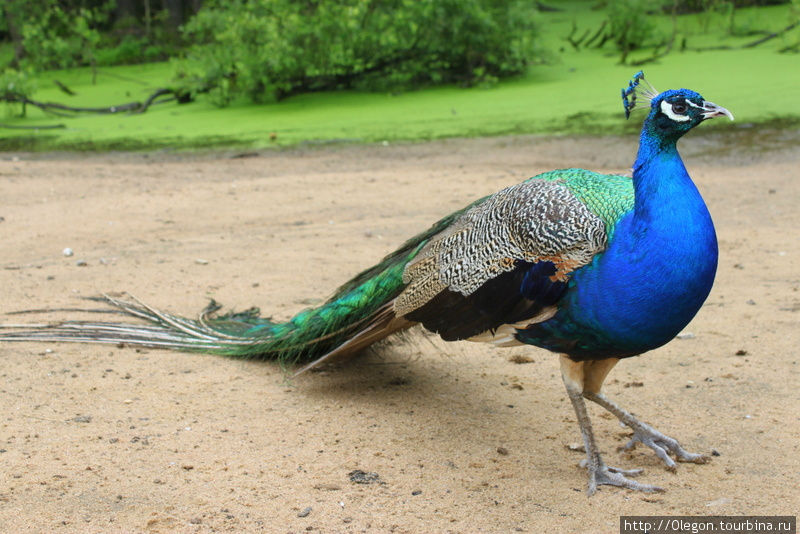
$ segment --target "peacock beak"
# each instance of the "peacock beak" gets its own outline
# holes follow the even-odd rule
[[[735,120],[733,114],[728,110],[711,102],[704,101],[702,107],[703,111],[702,115],[704,120],[716,117],[727,116],[731,121]]]

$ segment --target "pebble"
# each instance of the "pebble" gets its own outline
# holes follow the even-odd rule
[[[499,446],[501,447],[497,447],[496,452],[501,455],[503,456],[507,456],[509,453],[508,449],[505,448],[505,447]]]
[[[339,485],[330,483],[322,483],[314,486],[315,489],[329,491],[337,491],[342,489]]]
[[[76,261],[76,266],[80,267],[84,267],[88,265],[88,263],[84,260],[80,260]]]
[[[297,517],[303,518],[308,516],[311,512],[313,508],[309,506],[298,512]]]
[[[675,337],[678,339],[683,339],[681,340],[688,339],[693,339],[697,336],[691,332],[681,332]]]
[[[202,265],[206,265],[210,262],[208,260],[200,259],[196,259],[195,262],[197,264]]]
[[[70,248],[64,248],[62,252],[62,253],[65,257],[69,257],[73,256],[74,253],[72,249]]]
[[[381,483],[380,478],[378,474],[373,472],[366,472],[362,470],[354,470],[348,473],[349,481],[359,484],[366,484]]]
[[[707,502],[706,505],[708,507],[712,507],[727,504],[731,502],[731,499],[726,497],[722,497],[722,498]]]

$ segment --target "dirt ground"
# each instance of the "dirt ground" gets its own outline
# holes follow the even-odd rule
[[[580,440],[575,417],[561,382],[556,356],[535,348],[494,349],[486,345],[443,342],[420,332],[344,365],[290,379],[277,365],[194,354],[75,344],[0,343],[0,531],[5,532],[521,532],[617,532],[620,514],[797,514],[799,507],[800,249],[800,133],[747,129],[728,132],[694,132],[680,143],[681,153],[715,217],[722,252],[715,289],[684,337],[646,355],[621,362],[607,381],[608,396],[693,450],[716,455],[709,465],[682,464],[670,474],[649,449],[618,452],[629,433],[595,405],[589,408],[608,464],[646,469],[641,479],[667,488],[664,494],[643,494],[605,486],[592,498],[585,496],[586,473],[577,465],[583,454],[567,447]],[[259,154],[228,153],[200,156],[165,154],[99,156],[3,154],[0,163],[0,323],[41,322],[41,315],[6,315],[18,309],[87,306],[81,297],[122,290],[175,313],[194,315],[212,297],[232,308],[260,307],[265,314],[282,319],[321,300],[350,277],[441,216],[481,196],[545,170],[574,166],[624,173],[634,159],[636,138],[561,138],[518,137],[385,146],[309,148]],[[350,480],[354,470],[378,474],[373,484],[358,484]]]

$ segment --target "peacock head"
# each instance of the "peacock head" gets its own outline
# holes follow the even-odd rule
[[[659,93],[645,80],[642,71],[639,71],[629,83],[628,88],[622,90],[622,96],[626,117],[630,117],[630,112],[635,108],[638,101],[643,99],[650,102],[650,111],[645,123],[645,128],[663,139],[676,140],[689,130],[703,121],[714,117],[727,116],[730,120],[734,119],[733,114],[726,109],[704,99],[699,93],[686,89],[670,90]]]

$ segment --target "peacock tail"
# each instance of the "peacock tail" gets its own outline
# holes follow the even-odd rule
[[[407,241],[377,264],[363,271],[341,286],[320,306],[302,311],[283,324],[260,316],[259,308],[221,314],[217,313],[222,307],[213,300],[194,320],[158,310],[134,298],[123,299],[106,295],[90,299],[107,304],[112,310],[140,319],[142,323],[128,323],[70,320],[61,322],[21,325],[1,324],[0,341],[30,341],[126,344],[146,347],[210,353],[237,358],[276,360],[285,363],[301,363],[315,360],[352,340],[358,333],[378,324],[387,330],[371,342],[414,324],[396,319],[387,307],[406,285],[402,282],[403,269],[431,237],[444,229],[471,205],[442,219],[423,232]],[[355,352],[366,345],[363,341],[357,346],[352,342],[344,354]]]

